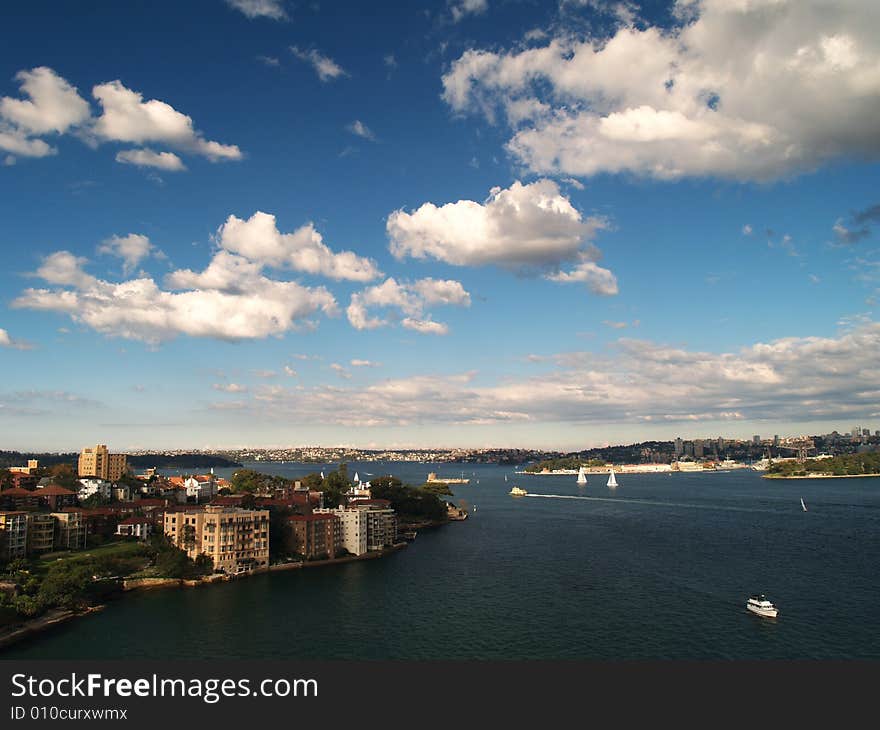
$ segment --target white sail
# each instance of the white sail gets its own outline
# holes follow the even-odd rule
[[[325,479],[325,476],[323,471],[321,471],[320,474],[320,476],[322,480]]]
[[[804,512],[808,511],[807,510],[803,498],[801,498],[801,505]]]
[[[356,483],[360,482],[358,472],[355,472],[355,474],[353,480]]]
[[[580,485],[587,484],[587,478],[583,466],[581,466],[578,473],[577,482]]]
[[[505,477],[504,478],[506,483],[508,481],[508,477],[505,473]]]
[[[618,486],[613,469],[611,469],[609,476],[609,478],[607,484],[608,487],[614,487]]]

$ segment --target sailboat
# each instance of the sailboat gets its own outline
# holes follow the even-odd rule
[[[613,469],[611,469],[608,480],[607,486],[611,488],[618,486]]]
[[[803,498],[801,497],[800,501],[801,503],[802,509],[804,512],[808,511],[805,505]]]
[[[357,471],[356,470],[353,480],[354,483],[359,483],[360,481],[359,476]]]
[[[508,477],[505,473],[504,479],[506,483],[508,481]]]
[[[583,485],[587,484],[587,478],[583,466],[581,466],[578,473],[577,480],[577,485]]]

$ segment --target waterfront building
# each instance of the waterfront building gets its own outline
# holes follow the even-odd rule
[[[135,537],[140,540],[147,540],[153,532],[153,525],[150,519],[144,517],[132,516],[119,522],[115,534],[130,537]]]
[[[99,444],[94,447],[88,447],[83,449],[79,457],[78,466],[78,477],[96,477],[113,482],[119,480],[127,471],[127,458],[125,454],[111,454],[105,444]]]
[[[294,515],[288,518],[294,539],[295,551],[306,560],[317,559],[331,559],[337,556],[342,539],[340,520],[334,514],[322,513],[320,514]]]
[[[192,559],[204,554],[211,558],[215,570],[233,574],[267,566],[269,558],[269,510],[249,510],[219,505],[208,505],[200,508],[192,508],[176,511],[167,511],[164,516],[164,532],[172,543],[185,551]]]
[[[54,549],[59,550],[76,550],[84,548],[86,544],[86,527],[80,511],[70,511],[68,512],[56,512],[50,513],[55,520]]]
[[[30,556],[50,552],[54,549],[55,529],[55,519],[52,514],[41,512],[28,512],[27,517],[27,551]]]
[[[394,545],[397,540],[397,519],[395,511],[390,508],[390,501],[378,499],[358,502],[354,506],[366,513],[367,521],[367,551],[375,551]]]
[[[0,560],[9,561],[25,557],[27,552],[27,513],[23,511],[1,511],[0,516]]]
[[[368,551],[367,533],[368,529],[367,524],[367,510],[354,508],[339,507],[335,509],[319,508],[312,511],[316,514],[331,514],[336,516],[339,520],[341,536],[341,546],[352,555],[360,556]]]
[[[683,440],[679,437],[677,437],[674,442],[674,452],[676,458],[680,457],[684,452]]]
[[[695,458],[702,458],[704,455],[704,443],[702,439],[694,440],[694,450],[693,454]]]

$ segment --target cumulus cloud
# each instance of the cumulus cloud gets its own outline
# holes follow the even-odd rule
[[[156,168],[170,172],[187,170],[182,161],[176,154],[169,152],[156,152],[147,148],[142,149],[137,149],[125,150],[118,152],[115,158],[118,163],[135,165],[139,167],[147,167]]]
[[[80,96],[76,88],[49,67],[38,67],[20,71],[15,77],[25,98],[0,97],[0,149],[10,153],[13,163],[16,155],[38,157],[55,154],[57,150],[39,137],[51,134],[74,134],[94,145],[100,142],[159,143],[215,161],[240,159],[243,155],[238,147],[208,140],[194,128],[192,119],[164,102],[157,100],[144,101],[141,94],[126,87],[118,80],[96,85],[92,88],[92,94],[102,108],[102,113],[95,118],[88,102]],[[185,169],[179,157],[171,152],[156,152],[148,148],[119,151],[115,159],[122,163],[174,171]]]
[[[151,255],[162,255],[152,244],[147,236],[133,233],[125,236],[119,236],[115,235],[105,240],[97,249],[98,253],[113,255],[123,260],[123,273],[128,276],[140,262]]]
[[[330,58],[313,49],[308,50],[302,49],[296,46],[291,46],[290,51],[297,58],[311,65],[322,82],[326,82],[344,76],[349,75],[343,68]]]
[[[142,94],[125,87],[119,80],[94,86],[92,93],[103,109],[102,114],[93,121],[92,130],[102,140],[134,143],[159,142],[205,157],[213,162],[224,160],[238,160],[243,156],[237,145],[226,145],[205,139],[194,127],[192,119],[166,103],[155,99],[144,101]]]
[[[675,179],[687,176],[716,176],[741,180],[768,180],[807,171],[836,158],[875,159],[880,151],[880,131],[874,121],[880,114],[880,19],[871,0],[789,0],[677,0],[672,12],[680,21],[674,28],[663,28],[625,18],[609,37],[576,37],[562,33],[541,46],[498,52],[474,49],[463,52],[443,77],[444,99],[457,112],[481,113],[494,120],[500,110],[512,130],[507,150],[519,161],[536,174],[590,175],[626,172],[659,179]]]
[[[283,0],[226,0],[226,3],[233,8],[241,12],[250,19],[259,18],[267,18],[275,20],[286,20],[288,16],[284,7]]]
[[[245,221],[231,214],[218,231],[218,242],[223,249],[241,255],[254,262],[267,266],[288,268],[306,273],[325,276],[336,280],[369,281],[380,276],[381,272],[372,260],[358,256],[349,250],[334,254],[323,242],[323,237],[310,222],[291,233],[281,233],[277,228],[275,216],[258,211]]]
[[[386,228],[390,239],[390,250],[395,257],[433,258],[450,264],[471,266],[494,264],[512,268],[554,265],[573,259],[605,224],[604,219],[593,217],[585,219],[551,179],[544,179],[528,184],[515,182],[507,189],[493,188],[484,203],[468,200],[437,206],[429,202],[410,213],[400,209],[388,216]]]
[[[172,272],[168,277],[172,290],[163,289],[149,276],[116,282],[99,279],[87,273],[83,267],[88,261],[63,250],[48,256],[35,275],[58,288],[28,288],[13,303],[14,307],[67,314],[75,321],[103,334],[142,341],[155,345],[181,334],[235,341],[283,335],[287,332],[312,325],[311,317],[320,311],[331,316],[338,312],[335,298],[323,287],[309,288],[294,282],[273,280],[261,275],[258,268],[243,267],[246,277],[234,282],[219,275],[213,280],[213,272]],[[174,291],[175,287],[187,290]]]
[[[434,304],[465,306],[470,306],[470,295],[459,282],[452,280],[437,280],[428,278],[409,283],[399,283],[392,276],[381,284],[367,288],[353,294],[346,312],[349,322],[355,329],[362,330],[376,329],[391,324],[390,320],[370,315],[369,310],[373,308],[397,309],[403,316],[399,323],[404,327],[425,334],[433,334],[444,335],[448,333],[448,325],[431,320],[430,315],[425,316],[425,308]]]
[[[615,351],[605,357],[590,353],[562,353],[549,358],[557,364],[554,370],[530,377],[510,378],[496,385],[476,386],[473,373],[395,378],[360,387],[319,386],[311,388],[265,390],[261,399],[248,405],[257,413],[285,417],[295,413],[301,419],[320,418],[324,422],[345,425],[376,425],[528,423],[614,424],[781,420],[797,422],[868,417],[877,410],[880,351],[880,324],[865,322],[834,337],[806,337],[784,338],[725,353],[700,352],[639,340],[620,340]],[[371,424],[361,421],[364,413],[371,414]]]

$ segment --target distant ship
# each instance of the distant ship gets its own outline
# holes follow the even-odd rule
[[[437,483],[437,482],[449,484],[468,484],[470,480],[463,477],[463,471],[462,474],[462,478],[439,478],[435,472],[428,473],[427,483]]]
[[[618,486],[613,469],[611,469],[607,483],[607,487],[613,488]]]
[[[583,466],[581,466],[578,472],[577,483],[579,485],[583,485],[587,484],[587,479],[585,471]]]
[[[509,493],[512,496],[525,496],[528,494],[526,490],[516,486],[514,486]]]

